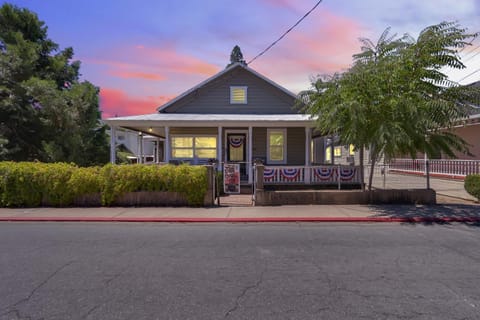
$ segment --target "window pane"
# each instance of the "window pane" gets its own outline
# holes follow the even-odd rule
[[[282,161],[284,160],[283,153],[283,145],[281,146],[270,146],[270,160],[275,161]]]
[[[341,157],[342,153],[342,147],[340,146],[338,146],[334,148],[334,156],[337,157]]]
[[[350,144],[349,149],[349,154],[351,155],[355,155],[355,148],[353,144]]]
[[[217,158],[216,149],[196,149],[195,151],[197,159],[198,158]]]
[[[198,148],[216,148],[216,145],[217,141],[216,137],[196,137],[195,140],[195,147]]]
[[[174,149],[176,148],[172,149],[172,157],[175,158],[193,158],[193,149]]]
[[[327,162],[331,162],[331,148],[330,146],[326,148],[325,151],[325,161]]]
[[[193,138],[191,137],[186,137],[172,136],[172,147],[175,148],[189,148],[193,147]]]
[[[283,132],[270,132],[270,145],[273,146],[283,146],[284,137],[283,136]]]

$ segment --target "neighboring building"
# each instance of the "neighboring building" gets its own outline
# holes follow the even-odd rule
[[[475,160],[480,160],[480,103],[476,106],[472,106],[471,113],[468,119],[462,121],[462,124],[455,128],[453,132],[464,139],[469,145],[470,152],[473,155],[471,156],[464,154],[458,153],[456,154],[458,159]],[[480,87],[480,81],[470,84],[472,86]]]
[[[115,131],[125,129],[158,137],[159,152],[164,156],[157,158],[157,162],[186,162],[194,164],[202,164],[213,158],[220,159],[220,163],[240,163],[241,179],[244,183],[251,183],[253,178],[252,164],[257,158],[270,166],[310,166],[316,157],[324,163],[323,140],[312,139],[315,123],[310,116],[302,114],[295,107],[296,95],[270,80],[242,63],[235,63],[157,109],[158,113],[134,116],[111,118],[104,121]],[[111,161],[115,162],[115,153],[112,147]],[[317,149],[319,155],[314,154],[313,149]],[[342,147],[342,152],[350,152]],[[113,140],[112,146],[117,143]]]

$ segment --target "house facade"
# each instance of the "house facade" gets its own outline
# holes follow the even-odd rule
[[[111,161],[115,164],[115,132],[119,130],[127,130],[138,133],[139,138],[145,135],[154,136],[157,144],[155,162],[162,163],[178,163],[205,164],[211,159],[217,159],[221,168],[224,163],[238,163],[240,167],[240,175],[242,183],[251,184],[253,180],[253,161],[261,161],[268,166],[310,166],[315,159],[314,127],[316,121],[295,108],[296,95],[242,63],[235,63],[160,107],[157,113],[134,116],[112,118],[105,120],[114,134],[111,134]],[[318,146],[318,151],[324,155],[324,150]]]

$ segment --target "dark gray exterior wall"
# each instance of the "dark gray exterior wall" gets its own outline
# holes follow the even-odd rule
[[[287,161],[288,165],[305,165],[305,128],[301,127],[302,128],[287,128]]]
[[[301,127],[294,127],[292,128],[287,128],[287,165],[305,165],[305,128]],[[252,159],[260,158],[265,161],[267,160],[267,128],[263,127],[252,127]],[[218,134],[217,128],[171,128],[171,135],[180,134],[188,134],[199,135],[204,134],[217,136]],[[225,158],[225,139],[224,141],[225,132],[229,130],[248,130],[248,128],[238,128],[222,127],[222,157]]]
[[[295,98],[252,73],[246,70],[241,67],[237,67],[199,88],[162,111],[169,113],[190,113],[213,114],[290,114],[299,113],[294,108]],[[230,104],[230,86],[247,86],[247,104]]]

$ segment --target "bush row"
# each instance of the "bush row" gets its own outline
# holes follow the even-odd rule
[[[72,205],[75,199],[82,196],[101,193],[102,204],[106,206],[112,205],[116,199],[127,192],[146,191],[162,191],[177,192],[186,196],[189,205],[202,205],[207,189],[207,171],[205,167],[184,165],[178,166],[168,165],[164,166],[130,165],[107,165],[103,167],[93,167],[81,168],[72,164],[60,163],[12,162],[0,162],[0,205],[4,207],[34,207],[43,205],[60,206],[67,206]]]
[[[475,174],[477,175],[469,175],[465,178],[464,185],[466,191],[470,194],[475,197],[480,201],[480,174]]]

